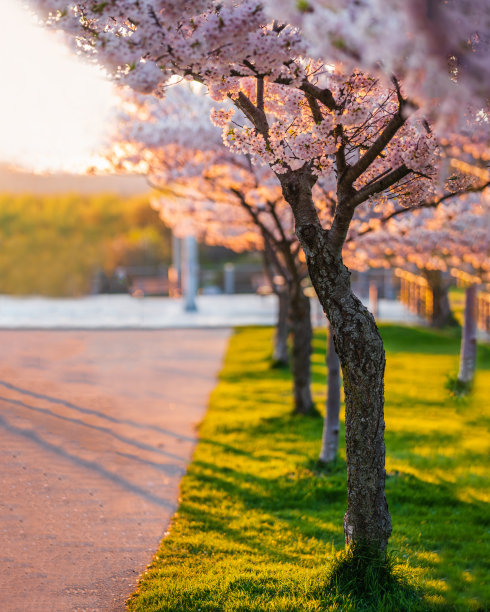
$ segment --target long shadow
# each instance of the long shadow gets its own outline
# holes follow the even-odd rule
[[[237,500],[243,509],[243,516],[253,512],[260,512],[269,517],[272,525],[282,524],[285,530],[291,529],[296,532],[295,538],[307,540],[313,538],[325,544],[332,542],[340,546],[343,541],[343,534],[330,530],[329,525],[333,520],[341,526],[346,498],[345,487],[345,463],[341,462],[328,478],[315,478],[311,471],[307,470],[270,479],[245,473],[228,466],[224,467],[205,461],[194,460],[189,471],[190,477],[199,481],[201,490],[208,492],[211,498],[208,503],[200,494],[196,499],[189,497],[183,499],[178,512],[185,515],[203,532],[213,531],[252,551],[260,552],[283,562],[297,563],[299,551],[288,551],[281,547],[267,545],[270,539],[262,537],[262,531],[268,527],[263,525],[252,532],[241,525],[233,527],[226,509],[226,502],[221,510],[210,512],[206,509],[208,504],[212,507],[216,504],[215,498]],[[230,456],[230,466],[234,462]],[[320,507],[325,512],[318,512]]]
[[[157,496],[134,484],[117,474],[111,472],[96,462],[87,460],[72,454],[62,448],[51,443],[45,440],[36,433],[30,430],[17,427],[12,425],[0,415],[0,427],[12,434],[26,438],[37,444],[42,448],[46,450],[54,453],[70,461],[76,465],[90,470],[122,487],[128,491],[137,495],[145,500],[172,511],[176,510],[176,505],[161,497]]]
[[[133,461],[146,465],[163,472],[168,475],[172,476],[176,475],[180,477],[185,473],[185,469],[183,466],[179,466],[172,464],[159,463],[147,460],[140,457],[131,453],[125,453],[120,451],[116,451],[115,454]]]
[[[311,510],[321,508],[324,504],[328,505],[346,501],[346,493],[341,484],[346,478],[344,462],[339,461],[338,467],[327,479],[306,470],[274,478],[268,478],[256,476],[236,470],[229,466],[223,467],[207,462],[195,460],[192,465],[200,471],[199,478],[212,486],[215,482],[218,489],[235,499],[239,499],[243,504],[250,508],[266,508],[272,512]]]
[[[124,443],[149,452],[161,454],[178,461],[185,461],[185,459],[154,446],[127,437],[116,433],[109,428],[93,425],[76,418],[63,416],[56,413],[49,409],[41,408],[27,404],[21,400],[17,400],[0,396],[0,401],[13,405],[19,406],[23,408],[61,420],[65,421],[91,429],[95,430],[108,435]]]
[[[129,425],[139,429],[146,429],[174,437],[186,441],[195,442],[194,438],[182,435],[155,425],[149,425],[126,419],[120,419],[96,410],[82,407],[61,399],[43,394],[37,393],[11,384],[5,381],[0,380],[0,384],[6,388],[38,399],[44,400],[54,404],[62,405],[66,407],[88,415],[96,416],[107,421],[117,424]]]
[[[338,547],[343,546],[343,534],[328,527],[333,523],[342,526],[342,516],[345,509],[345,464],[341,462],[337,469],[323,476],[306,471],[274,478],[265,478],[233,468],[233,455],[230,462],[224,466],[197,460],[191,466],[189,474],[200,486],[200,493],[195,497],[185,496],[179,510],[200,533],[214,531],[229,541],[223,548],[230,551],[236,546],[267,555],[272,560],[297,563],[302,549],[292,550],[276,541],[274,546],[267,545],[271,538],[261,537],[269,522],[301,543],[314,538],[320,545],[332,542]],[[438,596],[445,602],[433,609],[454,609],[445,598],[451,590],[456,593],[465,593],[465,585],[460,585],[458,576],[469,570],[475,573],[475,590],[472,595],[482,599],[485,569],[489,566],[484,546],[489,520],[487,504],[477,500],[465,501],[458,499],[454,485],[429,483],[406,473],[399,473],[387,479],[387,494],[394,525],[393,547],[398,537],[402,547],[403,561],[412,567],[427,568],[429,574],[427,592]],[[235,527],[230,522],[226,499],[234,500],[231,505],[237,504],[243,516],[259,513],[261,517],[260,528],[251,522],[251,527],[241,524]],[[435,562],[427,561],[436,549],[438,558]],[[224,499],[223,506],[216,506],[216,499]],[[213,512],[207,512],[208,507],[213,508]],[[444,530],[444,524],[452,526]]]
[[[398,473],[387,479],[387,495],[394,526],[394,537],[398,537],[403,544],[403,551],[409,554],[409,564],[413,567],[426,567],[429,571],[429,583],[424,586],[426,591],[442,597],[445,602],[433,609],[463,609],[462,606],[450,606],[445,598],[450,591],[460,594],[467,594],[468,600],[476,598],[482,601],[486,577],[490,568],[488,560],[490,556],[487,534],[490,521],[487,504],[479,500],[463,501],[457,497],[457,489],[453,483],[440,483],[436,484],[424,481],[408,473]],[[472,586],[459,577],[467,572],[473,575]],[[442,582],[440,586],[434,583],[434,579]],[[478,610],[488,609],[482,606]]]
[[[243,450],[239,448],[223,443],[210,438],[201,438],[200,436],[199,441],[202,444],[208,444],[225,450],[236,455],[247,456],[251,456],[251,453]]]

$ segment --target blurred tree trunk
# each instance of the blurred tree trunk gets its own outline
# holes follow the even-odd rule
[[[288,339],[290,328],[289,321],[290,301],[288,292],[286,288],[284,288],[277,293],[278,301],[278,316],[274,339],[274,343],[273,362],[276,367],[287,366],[289,361],[288,344]]]
[[[340,363],[335,348],[332,331],[329,325],[326,360],[328,383],[326,407],[322,439],[322,445],[319,459],[320,463],[327,464],[334,462],[337,458],[339,441],[339,432],[340,428],[339,421],[341,388],[340,369]]]
[[[293,288],[290,304],[290,321],[292,333],[292,341],[293,345],[292,356],[292,365],[294,396],[294,413],[303,415],[312,414],[316,411],[312,398],[310,384],[311,369],[310,364],[311,356],[312,330],[309,298],[305,296],[300,285]]]
[[[273,366],[278,367],[287,366],[289,362],[288,339],[290,329],[289,322],[290,300],[288,289],[280,269],[278,269],[278,263],[277,254],[274,253],[274,247],[268,240],[264,239],[264,243],[263,260],[265,273],[272,289],[278,299],[278,306],[276,327],[274,336],[273,355]],[[276,282],[279,275],[283,279],[283,283],[280,285]]]
[[[467,384],[473,380],[476,365],[477,343],[477,315],[476,311],[477,301],[477,289],[476,285],[471,285],[466,289],[465,298],[464,325],[463,323],[458,381]]]
[[[425,269],[422,271],[433,293],[433,308],[431,317],[429,322],[431,327],[441,328],[449,325],[454,326],[458,324],[451,310],[449,300],[449,290],[450,282],[440,270],[429,270]]]

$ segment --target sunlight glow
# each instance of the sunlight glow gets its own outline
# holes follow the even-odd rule
[[[83,172],[87,166],[94,166],[94,155],[102,146],[110,124],[111,109],[115,107],[116,101],[112,86],[97,68],[77,58],[65,45],[59,33],[49,31],[36,23],[24,6],[23,0],[11,0],[1,9],[4,28],[0,42],[0,81],[3,85],[0,100],[0,162],[40,172],[57,171]]]

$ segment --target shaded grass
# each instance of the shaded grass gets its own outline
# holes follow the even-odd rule
[[[447,372],[457,367],[458,337],[453,330],[441,332],[390,325],[381,327],[387,350],[387,494],[394,525],[390,556],[391,570],[403,580],[369,597],[369,584],[373,584],[372,563],[363,583],[360,570],[344,571],[350,560],[343,553],[342,521],[346,503],[345,449],[342,445],[337,465],[324,469],[317,468],[322,421],[291,416],[289,373],[269,367],[272,330],[260,328],[238,329],[232,339],[219,383],[210,399],[210,409],[200,429],[201,439],[181,488],[181,503],[170,529],[129,606],[134,611],[267,611],[374,610],[484,610],[490,601],[490,590],[486,583],[490,553],[487,542],[488,520],[486,464],[488,445],[483,425],[489,421],[488,399],[490,392],[490,352],[486,346],[479,353],[479,370],[472,394],[464,403],[452,401],[444,388]],[[319,330],[314,338],[314,389],[319,406],[323,397],[325,332]],[[366,596],[360,601],[355,592],[361,584]]]

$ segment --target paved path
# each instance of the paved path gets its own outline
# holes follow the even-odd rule
[[[214,327],[230,327],[240,325],[275,325],[278,299],[274,295],[264,296],[246,294],[235,295],[198,296],[197,301],[198,311],[190,313],[184,311],[182,300],[162,297],[133,298],[127,295],[104,295],[73,299],[23,298],[0,296],[0,328],[35,329],[71,329],[75,328],[88,329],[119,329],[123,328],[148,329]],[[379,320],[401,322],[412,324],[420,320],[406,309],[401,303],[396,301],[379,300]],[[311,301],[315,324],[324,325],[325,319],[317,299]]]
[[[176,506],[179,482],[195,444],[195,425],[202,417],[221,362],[229,332],[222,330],[116,331],[0,331],[0,608],[2,612],[123,611],[124,603],[152,556]]]

